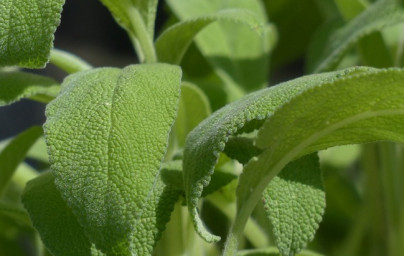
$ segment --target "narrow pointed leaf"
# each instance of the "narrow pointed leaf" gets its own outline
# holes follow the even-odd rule
[[[302,91],[326,82],[330,82],[353,73],[367,72],[368,68],[353,68],[347,70],[329,73],[320,74],[304,77],[252,93],[233,103],[217,111],[193,130],[187,138],[184,153],[184,177],[185,189],[189,211],[197,231],[205,240],[211,242],[216,241],[220,238],[211,234],[204,226],[199,216],[197,207],[198,201],[202,194],[203,190],[209,183],[219,156],[224,149],[229,136],[237,134],[240,131],[251,131],[258,128],[262,125],[262,120],[270,117],[277,108],[287,102]]]
[[[43,76],[28,73],[24,72],[0,72],[0,106],[8,105],[19,100],[23,98],[29,98],[46,103],[53,99],[59,93],[60,87],[58,83],[54,80],[50,78]]]
[[[30,148],[35,142],[42,134],[42,127],[35,126],[25,131],[17,136],[12,140],[8,144],[0,153],[0,195],[4,190],[10,179],[20,163],[24,160],[25,156]]]
[[[313,239],[323,215],[325,207],[325,195],[322,176],[319,164],[319,160],[316,153],[301,158],[289,164],[275,177],[271,181],[265,190],[263,196],[263,200],[266,213],[272,223],[275,240],[281,254],[285,256],[294,255],[306,246],[307,243]]]
[[[359,39],[376,31],[379,31],[386,27],[394,25],[404,21],[404,9],[395,3],[395,1],[385,1],[378,1],[367,9],[346,25],[339,29],[328,38],[327,43],[323,44],[325,47],[321,50],[322,52],[316,60],[309,60],[311,63],[309,69],[316,73],[331,70],[336,66],[343,56]]]
[[[60,14],[65,0],[2,0],[0,3],[0,66],[18,66],[30,68],[42,68],[48,62],[50,51],[53,46],[54,33],[60,22]]]
[[[51,168],[55,178],[56,186],[92,242],[100,249],[109,255],[149,255],[169,218],[178,194],[165,189],[159,177],[159,170],[167,145],[169,133],[175,117],[179,96],[181,73],[179,67],[163,64],[129,66],[122,70],[114,68],[102,68],[75,74],[68,77],[64,82],[60,96],[48,105],[46,113],[48,119],[45,125],[45,133],[50,156]]]
[[[79,224],[71,209],[67,206],[65,201],[61,197],[60,193],[56,188],[54,182],[54,177],[48,172],[28,182],[22,197],[22,201],[28,212],[33,225],[38,231],[44,244],[51,253],[56,256],[85,255],[97,256],[106,255],[97,250],[85,235],[84,230]]]
[[[263,34],[264,24],[260,19],[260,17],[253,12],[241,9],[229,9],[220,11],[216,14],[203,16],[183,21],[168,28],[156,41],[156,49],[159,61],[175,64],[179,64],[181,61],[183,56],[196,35],[206,27],[216,21],[227,21],[244,24],[246,25],[259,34],[257,35]]]
[[[231,94],[231,101],[242,96],[245,91],[251,91],[255,89],[264,87],[267,82],[268,64],[268,53],[273,45],[275,34],[274,28],[268,25],[265,11],[261,2],[257,0],[233,0],[229,1],[215,0],[210,1],[202,0],[190,0],[186,1],[178,0],[168,0],[167,3],[179,20],[185,22],[196,17],[211,16],[222,10],[229,9],[243,9],[255,13],[263,27],[263,33],[258,34],[246,26],[227,22],[215,23],[201,31],[195,39],[196,45],[221,78],[226,84],[230,88],[227,93]]]
[[[404,142],[404,85],[404,69],[369,69],[365,72],[346,76],[331,82],[321,83],[314,87],[309,88],[280,107],[274,114],[263,126],[259,132],[256,141],[257,146],[265,150],[259,157],[249,162],[249,168],[246,168],[240,178],[239,187],[237,191],[239,212],[247,216],[251,212],[270,180],[278,174],[289,162],[306,154],[337,145],[363,143],[384,140],[399,142]]]

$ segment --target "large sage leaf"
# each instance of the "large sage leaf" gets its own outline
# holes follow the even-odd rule
[[[277,175],[289,162],[306,154],[337,145],[363,143],[382,140],[388,140],[398,142],[404,142],[404,86],[404,69],[368,69],[367,71],[342,77],[332,82],[321,83],[314,87],[309,88],[281,106],[263,126],[259,132],[256,141],[256,145],[265,150],[262,154],[248,163],[240,177],[239,187],[237,191],[238,203],[238,211],[243,218],[249,215],[271,179]]]
[[[71,209],[67,206],[65,201],[61,197],[60,193],[56,188],[54,182],[54,177],[48,172],[28,182],[22,197],[22,201],[28,212],[33,225],[38,231],[44,244],[51,253],[56,256],[86,255],[91,256],[105,255],[97,250],[85,235],[83,228],[79,224]]]
[[[279,175],[273,178],[265,190],[263,196],[264,206],[268,217],[272,223],[275,240],[281,254],[285,256],[294,255],[306,246],[307,243],[313,239],[323,215],[325,206],[325,194],[323,184],[322,176],[317,155],[316,153],[303,157],[289,164],[281,171]]]
[[[169,132],[174,121],[179,97],[181,73],[179,67],[163,64],[129,66],[122,70],[114,68],[104,68],[73,74],[64,81],[60,96],[48,105],[46,113],[48,119],[44,127],[49,150],[52,173],[55,177],[56,186],[84,229],[91,242],[108,255],[149,255],[164,228],[179,194],[166,190],[159,177],[160,164],[166,150]]]
[[[318,53],[316,59],[309,59],[309,70],[316,73],[331,70],[336,67],[336,66],[343,56],[359,39],[376,31],[379,31],[386,27],[394,25],[404,21],[404,9],[394,1],[381,0],[372,5],[346,25],[337,30],[328,38],[326,43],[321,44],[325,48],[315,49]]]
[[[60,22],[60,14],[65,0],[2,0],[0,3],[0,66],[11,66],[16,65],[29,68],[43,68],[48,61],[50,52],[53,44],[54,33]]]
[[[168,0],[167,3],[179,19],[184,22],[196,17],[202,17],[208,15],[214,15],[221,10],[238,8],[248,10],[256,14],[262,24],[264,24],[264,29],[261,35],[247,27],[229,22],[214,23],[210,25],[198,34],[195,39],[196,44],[203,55],[215,69],[217,73],[230,89],[228,91],[231,101],[242,96],[244,91],[251,91],[265,86],[267,82],[268,64],[268,55],[274,35],[273,28],[268,26],[265,10],[261,2],[257,0],[248,0],[250,1],[238,0],[225,1],[217,0],[190,0],[186,1],[178,0]]]
[[[23,98],[29,98],[46,103],[53,99],[59,93],[60,87],[58,83],[54,80],[50,78],[38,75],[28,73],[24,72],[0,72],[0,106],[8,105],[19,100]]]
[[[180,64],[182,58],[195,36],[207,26],[216,21],[229,21],[237,23],[244,23],[259,34],[257,35],[262,35],[265,24],[261,21],[260,17],[253,12],[241,9],[229,9],[220,11],[216,14],[199,17],[184,21],[174,25],[167,29],[156,41],[156,49],[159,61],[175,64]]]
[[[24,160],[25,156],[30,148],[35,142],[42,134],[42,127],[35,126],[20,134],[10,141],[4,149],[0,153],[0,195],[1,195],[9,181],[12,176],[20,163]]]
[[[204,188],[209,184],[216,163],[220,154],[224,149],[229,136],[237,134],[241,130],[247,132],[260,127],[263,120],[269,117],[277,108],[290,100],[296,95],[309,88],[317,86],[321,84],[339,79],[354,73],[368,72],[368,68],[353,68],[347,70],[329,73],[318,74],[304,77],[284,83],[276,86],[252,93],[233,103],[217,111],[193,130],[187,138],[184,153],[184,177],[185,189],[188,206],[191,215],[197,232],[207,241],[211,242],[219,240],[220,238],[209,233],[205,228],[198,214],[197,206],[198,200],[201,196]]]

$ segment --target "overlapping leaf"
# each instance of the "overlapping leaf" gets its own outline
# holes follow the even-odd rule
[[[322,44],[324,48],[315,50],[321,52],[316,59],[309,59],[309,70],[317,73],[330,70],[338,64],[342,57],[359,39],[376,31],[380,31],[383,28],[397,24],[404,21],[404,9],[398,5],[395,1],[378,1],[363,12],[345,26],[339,29],[329,37],[326,43]]]
[[[307,243],[313,239],[323,215],[325,206],[325,193],[323,185],[322,175],[317,154],[314,153],[290,163],[281,171],[279,175],[273,178],[265,190],[263,196],[264,206],[268,217],[272,222],[275,239],[278,248],[281,254],[287,256],[294,255],[306,246]]]
[[[251,11],[256,14],[259,20],[264,25],[262,35],[258,34],[247,27],[232,23],[215,23],[206,28],[196,37],[195,41],[197,46],[204,56],[214,68],[219,76],[225,81],[227,86],[232,87],[227,91],[231,98],[230,101],[243,95],[242,90],[251,91],[258,88],[262,88],[267,83],[268,55],[274,36],[274,31],[272,27],[267,26],[267,21],[265,12],[261,2],[256,0],[247,1],[241,0],[233,0],[229,1],[213,0],[208,1],[202,0],[191,0],[187,1],[175,0],[169,0],[167,3],[179,19],[184,22],[197,17],[210,16],[214,15],[221,10],[238,8]]]
[[[309,88],[317,86],[324,83],[333,81],[352,74],[366,72],[368,68],[354,68],[347,70],[304,77],[247,95],[240,100],[225,107],[216,112],[203,122],[191,132],[187,139],[184,154],[184,176],[185,188],[189,210],[194,222],[197,232],[207,241],[216,241],[220,238],[210,234],[205,228],[198,215],[197,204],[204,188],[208,185],[220,152],[224,150],[227,141],[229,136],[237,133],[241,130],[247,132],[252,130],[261,126],[262,122],[256,120],[263,120],[271,116],[277,108],[290,100],[296,95]]]
[[[278,174],[289,162],[306,154],[337,145],[361,143],[382,140],[389,140],[399,142],[404,142],[404,86],[404,70],[398,69],[388,69],[382,70],[374,69],[362,70],[362,73],[349,75],[331,82],[321,83],[314,87],[309,88],[281,106],[263,126],[258,134],[256,141],[257,146],[265,150],[261,155],[249,162],[240,178],[239,188],[237,192],[238,200],[238,211],[248,215],[252,210],[270,180]]]
[[[18,66],[30,68],[41,68],[45,66],[49,58],[50,51],[53,45],[54,33],[60,22],[60,14],[65,0],[2,0],[0,3],[0,66]]]
[[[8,105],[19,100],[23,98],[29,98],[37,100],[43,102],[48,102],[55,97],[56,97],[59,92],[60,88],[59,84],[54,80],[50,78],[38,75],[28,73],[24,72],[0,72],[0,106]]]
[[[62,91],[58,98],[49,104],[46,113],[48,119],[45,125],[45,133],[50,155],[51,168],[54,175],[56,185],[66,203],[70,207],[89,238],[100,250],[110,255],[145,255],[150,254],[163,229],[178,196],[177,192],[167,190],[159,177],[160,164],[166,150],[169,132],[175,117],[179,96],[181,72],[178,67],[164,64],[130,66],[122,70],[114,68],[104,68],[73,74],[65,80]]]
[[[91,256],[97,256],[106,255],[97,250],[85,235],[83,228],[79,224],[71,209],[67,206],[65,201],[61,197],[60,193],[56,188],[54,182],[54,177],[48,172],[30,181],[25,188],[22,198],[23,203],[29,214],[33,225],[41,235],[42,240],[49,251],[56,256],[86,255]]]

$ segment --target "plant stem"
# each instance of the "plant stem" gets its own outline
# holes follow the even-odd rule
[[[131,23],[131,27],[133,32],[129,32],[129,35],[136,52],[137,52],[139,59],[140,63],[153,63],[157,61],[155,49],[153,42],[148,33],[147,28],[138,10],[131,5],[128,5],[128,15]]]
[[[85,61],[78,57],[68,52],[56,49],[52,49],[50,57],[50,63],[51,63],[70,74],[81,71],[88,70],[92,68],[92,66]]]

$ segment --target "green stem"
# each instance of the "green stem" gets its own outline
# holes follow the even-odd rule
[[[50,63],[51,63],[70,74],[73,73],[91,69],[93,67],[85,61],[78,57],[68,52],[56,49],[52,49],[50,57]]]
[[[157,61],[155,49],[152,39],[149,35],[147,28],[138,10],[131,5],[128,5],[128,14],[131,24],[132,32],[129,33],[130,38],[139,58],[140,63],[153,63]]]

